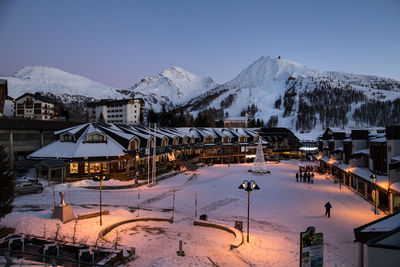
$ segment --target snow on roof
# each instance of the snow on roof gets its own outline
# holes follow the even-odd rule
[[[369,155],[370,153],[369,149],[361,149],[363,150],[358,150],[352,153],[355,154],[365,154]]]
[[[232,128],[231,131],[233,131],[236,135],[241,136],[250,137],[252,136],[248,133],[242,128]]]
[[[390,159],[397,161],[400,161],[400,155],[396,156],[394,156]]]
[[[235,138],[238,134],[233,132],[232,130],[228,129],[222,129],[221,132],[222,135],[225,136],[229,136],[231,138]]]
[[[125,139],[130,140],[135,136],[133,134],[129,134],[122,131],[120,129],[116,130],[108,128],[103,126],[99,126],[100,128],[115,134]]]
[[[88,130],[87,128],[84,133],[79,138],[76,142],[63,142],[59,140],[53,142],[45,146],[29,155],[28,158],[63,158],[68,159],[75,158],[94,157],[117,156],[121,156],[125,154],[124,148],[119,144],[115,140],[108,136],[107,138],[107,142],[94,143],[86,142],[86,137]]]
[[[391,184],[390,188],[398,192],[400,192],[400,182],[396,182],[396,183]]]
[[[387,142],[387,141],[386,137],[381,137],[379,138],[378,138],[370,140],[370,142],[378,142],[382,143]]]
[[[172,139],[178,136],[176,133],[172,133],[169,131],[165,129],[163,129],[157,128],[157,130],[158,132],[167,136]]]
[[[253,131],[254,130],[244,129],[242,130],[252,137],[254,137],[260,135],[258,133]]]
[[[223,120],[225,121],[248,121],[248,117],[239,116],[237,117],[228,117]]]
[[[125,130],[131,133],[136,136],[146,139],[149,139],[151,136],[138,131],[137,129],[132,127],[133,126],[128,126],[130,127],[124,127]]]
[[[363,167],[351,167],[350,171],[355,174],[372,183],[374,183],[374,179],[370,177],[373,173],[367,168]],[[387,189],[389,184],[389,177],[386,175],[376,175],[376,181],[377,185],[383,188]]]
[[[90,123],[87,131],[87,134],[98,133],[104,134],[102,131],[95,127],[94,126],[92,123]]]
[[[400,227],[400,213],[397,214],[392,216],[386,219],[370,225],[363,229],[361,232],[386,232],[391,231],[398,227]]]
[[[57,131],[54,132],[55,136],[56,135],[66,132],[73,134],[74,134],[89,124],[87,123],[84,124],[76,126],[61,130]]]

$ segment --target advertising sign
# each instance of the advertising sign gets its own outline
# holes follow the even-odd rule
[[[306,231],[300,233],[300,267],[323,267],[323,233],[315,233],[315,227],[311,226],[312,227],[308,227]]]

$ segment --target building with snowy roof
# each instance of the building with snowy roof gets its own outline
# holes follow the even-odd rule
[[[340,132],[336,132],[331,129],[327,129],[319,142],[320,155],[319,156],[321,167],[324,168],[343,184],[375,205],[380,209],[390,212],[396,212],[400,211],[400,126],[388,126],[384,129],[380,128],[353,129],[349,134],[346,130],[340,130]],[[336,147],[341,143],[342,147]]]
[[[257,132],[249,129],[239,128],[234,129],[222,128],[195,128],[153,127],[141,125],[115,124],[101,124],[91,122],[60,130],[55,132],[55,141],[30,154],[29,159],[39,161],[53,159],[60,159],[68,163],[64,175],[68,178],[86,178],[101,173],[110,175],[116,179],[132,179],[137,172],[144,177],[150,167],[150,158],[155,156],[157,171],[168,170],[176,167],[183,162],[195,157],[198,161],[206,163],[217,163],[246,162],[248,155],[255,154],[256,143],[260,137]],[[268,143],[264,141],[264,147]],[[45,173],[40,175],[47,177]]]
[[[361,226],[354,229],[354,234],[355,240],[358,244],[358,266],[397,266],[400,261],[400,213],[394,213]]]
[[[59,114],[60,105],[53,99],[49,97],[43,96],[38,93],[33,94],[29,93],[26,93],[21,96],[15,99],[15,116],[29,119],[40,120],[56,120]]]

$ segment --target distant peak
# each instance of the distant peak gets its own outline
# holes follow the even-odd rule
[[[163,70],[160,74],[163,75],[168,75],[172,73],[178,73],[188,75],[195,75],[178,66],[173,66],[168,68],[167,68]]]
[[[160,74],[160,75],[165,77],[171,80],[180,79],[195,80],[193,79],[199,78],[198,76],[188,71],[187,71],[180,67],[176,66],[173,66],[163,70]]]
[[[285,59],[281,57],[262,56],[255,61],[241,72],[241,73],[229,82],[239,87],[252,87],[264,84],[270,81],[282,80],[286,81],[290,76],[306,75],[307,73],[318,72],[306,66],[296,62]]]
[[[53,67],[43,66],[26,66],[23,68],[15,74],[15,77],[20,78],[28,77],[34,75],[34,76],[39,75],[41,76],[46,75],[55,75],[53,74],[62,75],[69,74],[69,73]]]

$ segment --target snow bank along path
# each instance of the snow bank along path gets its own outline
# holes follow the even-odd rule
[[[206,221],[194,220],[194,225],[219,229],[233,234],[235,238],[233,243],[230,244],[230,249],[237,248],[241,245],[243,244],[243,236],[242,232],[237,229],[233,227],[231,227],[218,223],[210,222]]]

